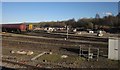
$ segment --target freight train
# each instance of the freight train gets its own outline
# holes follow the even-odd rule
[[[2,30],[3,32],[7,32],[20,33],[24,33],[30,31],[34,30],[33,29],[33,25],[31,24],[27,24],[21,23],[23,24],[2,24]]]

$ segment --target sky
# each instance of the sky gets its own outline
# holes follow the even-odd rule
[[[119,2],[119,0],[0,0],[3,2]]]
[[[113,13],[111,14],[116,15],[118,14],[118,3],[116,2],[3,2],[2,5],[2,23],[7,23],[24,22],[35,22],[52,21],[56,21],[67,20],[73,18],[75,18],[77,20],[81,18],[87,17],[86,18],[92,17],[93,18],[94,18],[97,12],[98,14],[99,12],[101,18],[102,17],[104,16]]]

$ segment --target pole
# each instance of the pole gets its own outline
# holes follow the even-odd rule
[[[68,38],[68,25],[67,27],[67,40]]]

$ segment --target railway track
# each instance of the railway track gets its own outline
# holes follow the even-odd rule
[[[17,45],[19,47],[24,46],[24,48],[27,48],[37,50],[42,49],[40,50],[44,49],[43,50],[47,49],[50,50],[48,49],[58,50],[59,52],[59,49],[62,50],[68,49],[66,48],[73,49],[73,51],[76,47],[76,51],[80,51],[78,49],[80,44],[81,45],[86,45],[86,47],[89,47],[90,44],[91,46],[92,47],[101,49],[99,50],[107,51],[107,43],[104,44],[104,43],[101,44],[100,42],[96,43],[83,42],[85,43],[79,41],[79,42],[72,41],[74,42],[70,41],[61,40],[51,39],[37,38],[39,37],[35,38],[31,37],[33,38],[28,37],[24,36],[26,37],[21,36],[23,37],[18,37],[14,36],[16,37],[3,37],[3,43],[8,43],[8,45],[16,46]]]
[[[68,37],[68,39],[77,40],[82,40],[93,41],[104,42],[108,42],[108,38],[95,37],[91,36],[79,36],[71,34],[69,34]],[[45,37],[50,38],[66,38],[68,36],[66,34],[62,34],[52,33],[27,33],[23,35],[37,36]]]
[[[32,69],[30,68],[35,69],[40,69],[40,67],[30,65],[26,64],[13,61],[7,60],[2,59],[2,63],[5,63],[15,65],[13,66],[17,65],[18,69],[22,68],[25,69]]]
[[[64,66],[60,64],[56,64],[56,63],[43,63],[42,61],[40,64],[36,64],[34,66],[29,64],[21,63],[20,62],[10,61],[10,60],[2,60],[2,63],[7,63],[9,65],[11,64],[11,66],[13,66],[13,68],[11,67],[11,68],[16,70],[16,69],[19,70],[20,69],[21,70],[21,69],[24,69],[24,70],[41,70],[41,69],[44,69],[45,70],[53,69],[54,68],[54,66],[60,67],[59,68],[63,67],[62,68],[68,68],[69,66],[67,67],[67,65],[66,66]],[[53,67],[48,67],[49,65],[52,65]],[[45,65],[48,65],[48,66],[41,66],[41,65],[44,65],[45,64]],[[9,66],[6,66],[6,67],[9,67],[10,68]],[[40,65],[40,66],[39,66]],[[5,66],[4,66],[5,67]]]
[[[107,42],[100,42],[90,41],[76,40],[69,40],[71,39],[67,40],[55,38],[50,38],[35,36],[22,35],[14,34],[10,34],[12,35],[8,37],[4,36],[3,37],[3,41],[4,43],[8,43],[14,46],[16,46],[16,45],[20,47],[21,46],[23,46],[27,48],[36,49],[36,50],[39,49],[37,50],[42,49],[53,49],[53,48],[58,50],[59,49],[64,48],[62,47],[67,48],[79,48],[79,45],[86,45],[86,48],[88,45],[88,48],[90,44],[92,48],[93,47],[97,48],[95,47],[102,49],[107,49],[108,47],[106,46],[108,46]],[[37,48],[34,48],[35,47]]]
[[[19,47],[24,46],[24,48],[27,48],[37,50],[41,49],[42,50],[48,49],[49,50],[53,49],[54,50],[58,50],[58,52],[60,48],[60,50],[64,50],[68,48],[71,49],[73,48],[74,51],[74,47],[75,48],[79,48],[79,45],[86,45],[86,48],[88,45],[88,48],[90,44],[91,46],[97,48],[95,47],[102,49],[100,50],[105,49],[107,50],[108,47],[106,46],[108,46],[107,43],[102,42],[98,42],[94,43],[95,42],[91,43],[90,41],[84,42],[76,40],[78,41],[71,40],[73,41],[60,39],[54,38],[48,38],[36,36],[32,36],[22,35],[14,35],[14,34],[10,37],[4,37],[3,35],[3,43],[8,43],[8,45],[16,46],[17,45]],[[77,49],[75,50],[78,51]]]
[[[69,44],[73,44],[73,43],[79,43],[79,42],[84,44],[107,44],[107,41],[105,42],[101,40],[100,41],[91,41],[91,40],[87,40],[85,39],[85,40],[82,40],[80,39],[79,41],[78,39],[67,39],[66,41],[63,37],[61,40],[60,38],[53,38],[52,37],[51,38],[50,37],[48,38],[49,37],[31,36],[31,35],[18,35],[18,34],[12,34],[10,35],[11,37],[15,37],[16,38],[18,37],[19,39],[22,38],[24,40],[25,37],[25,40],[28,40],[29,41],[30,40],[31,41],[39,42],[42,41],[43,42],[49,41],[50,43],[60,43],[63,44],[63,43],[68,44],[69,43]],[[3,37],[8,35],[5,35]],[[96,40],[99,40],[99,39],[96,39]],[[103,39],[104,40],[102,37],[101,39]],[[94,39],[94,38],[93,38]],[[14,39],[15,40],[15,39]],[[106,40],[106,39],[105,40]]]
[[[70,67],[69,65],[66,64],[60,64],[60,63],[51,63],[51,62],[45,62],[44,64],[42,61],[40,64],[35,64],[34,66],[33,65],[29,65],[29,64],[23,64],[24,63],[14,62],[14,61],[10,61],[10,60],[2,60],[2,63],[7,63],[7,64],[10,64],[13,65],[15,67],[16,66],[16,68],[12,68],[15,69],[15,70],[18,69],[19,70],[19,69],[25,69],[25,70],[41,70],[41,69],[44,69],[44,70],[49,70],[49,69],[56,69],[56,68],[59,68],[60,69],[60,68],[72,68],[72,67]],[[9,67],[9,66],[6,66],[6,67]],[[34,62],[36,62],[35,60]],[[45,65],[44,67],[43,65]],[[46,65],[48,65],[47,67]],[[41,65],[39,66],[39,65]],[[74,68],[74,67],[73,68]]]
[[[13,37],[9,38],[4,39],[6,38],[4,38],[2,39],[6,40],[10,39],[8,40],[12,40],[17,41],[15,40],[22,41],[26,42],[24,41],[28,42],[32,42],[35,43],[33,42],[39,43],[43,43],[52,44],[50,43],[55,44],[63,44],[61,45],[66,44],[64,45],[68,44],[72,44],[70,45],[75,44],[108,44],[105,42],[99,42],[91,41],[77,40],[68,40],[56,39],[52,38],[48,39],[49,38],[44,38],[34,37],[36,38],[30,37],[32,38],[28,37]]]
[[[40,37],[38,38],[42,38],[46,39],[44,38],[49,39],[54,39],[61,40],[65,40],[66,36],[65,34],[59,34],[53,33],[55,34],[51,33],[32,33],[34,32],[30,33],[20,34],[15,34],[11,33],[3,34],[3,36],[17,36],[21,37],[19,36],[24,37],[26,36],[27,38],[27,36],[35,38],[35,37],[37,38]],[[108,38],[95,37],[91,36],[93,37],[89,36],[83,36],[71,35],[72,34],[68,35],[68,39],[66,40],[78,40],[87,41],[100,42],[106,42],[107,43],[108,42]]]

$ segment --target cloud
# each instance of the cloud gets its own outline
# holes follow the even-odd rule
[[[112,13],[111,12],[107,12],[104,14],[108,15],[112,15]]]

